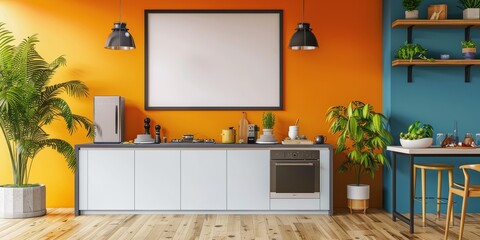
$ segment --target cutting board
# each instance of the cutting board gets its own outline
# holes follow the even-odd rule
[[[240,143],[242,139],[243,141],[243,143],[247,143],[248,131],[248,125],[249,123],[246,118],[246,113],[244,112],[242,112],[242,117],[240,121],[239,120],[238,136],[238,140]]]
[[[309,140],[284,140],[283,139],[282,144],[313,144],[313,141]]]

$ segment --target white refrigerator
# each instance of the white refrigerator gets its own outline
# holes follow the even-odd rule
[[[124,97],[118,96],[94,96],[94,120],[95,132],[94,143],[120,143],[124,141],[124,103],[125,105]]]

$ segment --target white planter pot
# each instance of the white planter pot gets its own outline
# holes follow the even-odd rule
[[[263,129],[263,133],[264,134],[260,135],[259,139],[257,139],[257,143],[277,143],[277,141],[274,136],[273,133],[273,129]]]
[[[347,185],[347,199],[356,200],[365,200],[369,199],[369,185],[362,184],[358,185],[354,184],[351,184]]]
[[[405,19],[418,19],[418,10],[413,10],[411,11],[405,11]]]
[[[463,10],[463,19],[480,19],[480,8],[468,8]]]
[[[263,135],[273,135],[273,129],[263,129]]]
[[[13,188],[0,186],[0,218],[24,218],[42,216],[46,214],[46,189],[44,184],[35,187]]]

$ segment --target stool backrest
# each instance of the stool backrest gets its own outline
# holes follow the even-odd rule
[[[479,172],[480,172],[480,164],[471,164],[467,165],[463,165],[458,168],[462,169],[465,177],[465,181],[464,185],[466,190],[468,191],[470,183],[469,174],[467,170],[473,170]]]

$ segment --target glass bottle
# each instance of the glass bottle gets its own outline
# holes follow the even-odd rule
[[[441,147],[447,147],[453,143],[453,135],[451,133],[447,133],[444,139],[441,144]]]
[[[443,141],[445,138],[445,134],[443,133],[437,133],[435,141],[435,145],[437,146],[441,146]]]
[[[471,133],[466,133],[465,136],[465,138],[464,138],[462,146],[471,147],[474,142],[474,141],[473,137]]]
[[[480,147],[480,133],[476,133],[475,136],[475,145],[478,147]]]

